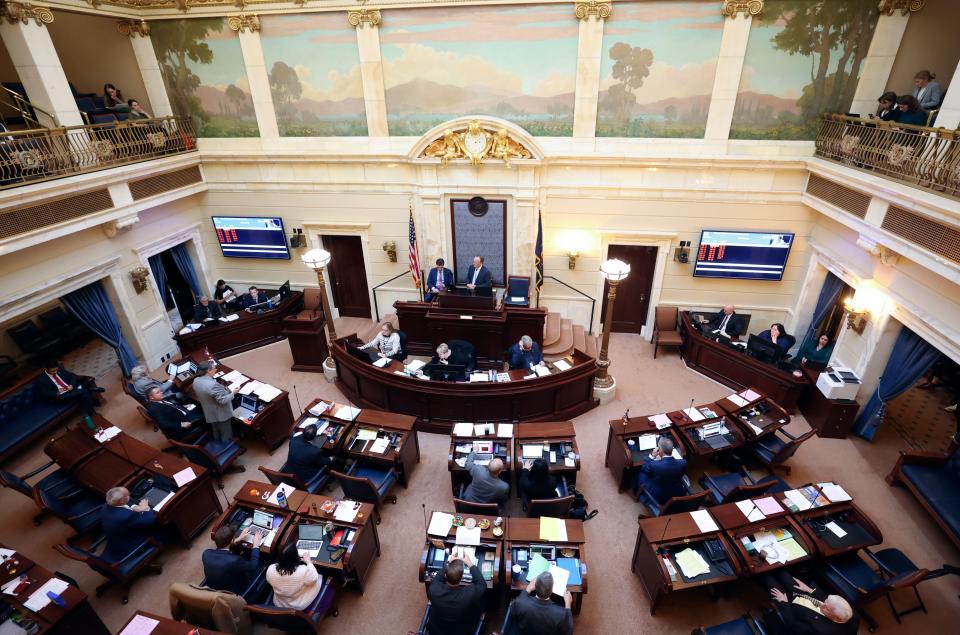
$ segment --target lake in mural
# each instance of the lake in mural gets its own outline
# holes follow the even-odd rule
[[[387,110],[391,135],[418,135],[443,122],[462,115],[485,114],[500,117],[515,123],[536,136],[572,136],[577,55],[578,25],[571,4],[538,6],[502,6],[397,10],[385,11],[380,33]]]
[[[181,116],[192,116],[197,135],[201,137],[257,137],[259,133],[239,42],[237,34],[227,27],[225,17],[224,18],[151,21],[151,38],[174,113]]]

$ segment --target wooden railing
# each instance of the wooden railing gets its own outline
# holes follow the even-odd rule
[[[859,169],[876,173],[922,188],[953,197],[960,197],[960,131],[904,124],[832,114],[821,117],[816,140],[816,155]]]
[[[36,182],[59,178],[196,150],[196,138],[190,118],[167,117],[54,128],[4,132],[0,133],[0,190]]]

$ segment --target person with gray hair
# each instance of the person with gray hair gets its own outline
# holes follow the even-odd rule
[[[528,635],[573,635],[572,596],[568,589],[563,594],[564,606],[554,603],[551,598],[554,583],[553,576],[548,572],[543,572],[527,585],[514,602],[512,612],[512,624],[516,623],[516,631]]]
[[[507,359],[510,369],[532,369],[543,364],[543,358],[541,350],[538,344],[528,335],[523,335],[518,343],[511,345],[507,352]]]
[[[687,464],[686,460],[675,453],[674,439],[664,434],[658,439],[657,446],[644,463],[637,474],[635,488],[638,492],[642,489],[661,505],[667,502],[671,497],[689,495],[688,488],[684,480]]]
[[[504,504],[508,497],[510,489],[509,483],[499,478],[504,469],[504,462],[499,458],[492,458],[487,465],[481,465],[477,460],[475,453],[471,452],[467,458],[465,466],[472,480],[465,490],[462,496],[463,500],[478,503],[496,503],[500,505]]]
[[[223,314],[218,303],[210,303],[208,296],[200,296],[198,303],[195,307],[193,319],[194,322],[203,322],[220,318]]]
[[[203,411],[204,418],[210,426],[214,441],[227,442],[232,440],[233,398],[238,389],[229,389],[218,382],[213,376],[218,366],[211,359],[198,364],[197,376],[193,383],[193,389],[197,399]]]
[[[146,399],[153,388],[158,388],[162,391],[164,398],[169,398],[178,396],[174,383],[172,378],[165,382],[161,382],[149,376],[149,372],[146,366],[142,365],[138,365],[133,368],[130,375],[135,392],[142,398]]]
[[[806,584],[782,569],[764,575],[763,580],[770,592],[771,597],[777,602],[777,610],[784,623],[784,631],[792,634],[829,635],[856,635],[859,627],[859,617],[855,615],[850,605],[842,596],[830,595],[816,587]]]
[[[150,507],[146,500],[139,501],[135,506],[129,506],[130,491],[123,487],[113,487],[106,493],[106,504],[101,511],[101,520],[102,530],[106,538],[106,546],[101,557],[108,562],[116,562],[126,557],[146,540],[157,532],[157,514]]]

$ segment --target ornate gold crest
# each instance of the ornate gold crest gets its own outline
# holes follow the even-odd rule
[[[444,131],[443,136],[430,143],[421,154],[419,158],[438,158],[444,165],[453,159],[468,159],[472,165],[479,165],[487,158],[503,161],[509,167],[511,159],[530,159],[533,155],[524,145],[512,138],[505,128],[494,130],[483,128],[478,121],[470,121],[464,129],[458,130],[451,128]]]

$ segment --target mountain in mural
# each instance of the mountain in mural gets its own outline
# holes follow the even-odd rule
[[[252,102],[249,93],[232,85],[224,89],[208,85],[199,85],[193,93],[198,98],[203,109],[212,114],[221,114],[238,113],[242,115],[252,115]]]
[[[686,97],[673,97],[650,102],[635,104],[630,111],[632,115],[659,115],[671,109],[681,115],[688,113],[704,113],[708,111],[711,98],[709,94]],[[773,95],[750,92],[740,93],[745,104],[749,105],[750,110],[769,110],[774,113],[785,112],[799,114],[800,110],[796,100],[778,97]],[[601,104],[606,97],[607,91],[603,89],[600,93]]]
[[[574,100],[572,93],[564,93],[548,97],[533,96],[513,91],[482,86],[468,86],[464,87],[442,84],[424,79],[418,78],[386,90],[386,98],[391,114],[401,116],[422,113],[436,113],[481,112],[494,115],[533,113],[563,112],[572,111]]]

